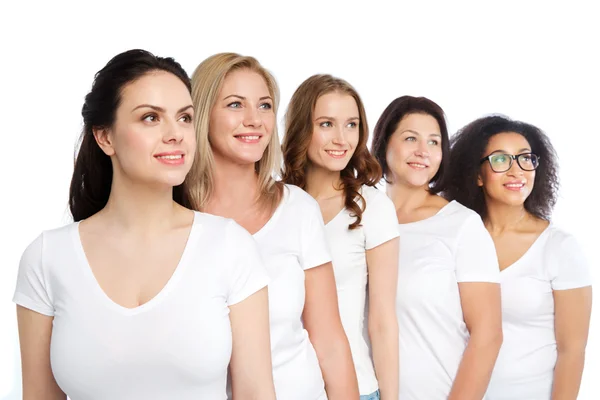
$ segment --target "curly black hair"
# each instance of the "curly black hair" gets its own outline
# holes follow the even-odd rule
[[[492,115],[475,120],[458,131],[451,139],[450,164],[447,186],[443,194],[446,199],[455,200],[478,213],[482,218],[486,218],[487,210],[482,188],[477,185],[477,180],[480,173],[480,160],[485,156],[484,152],[491,137],[497,134],[511,132],[520,134],[529,142],[532,152],[539,156],[539,166],[536,170],[533,189],[524,204],[525,210],[536,217],[546,220],[550,220],[551,214],[557,199],[559,185],[557,155],[549,139],[541,129],[533,125],[524,122],[513,120],[503,115]]]

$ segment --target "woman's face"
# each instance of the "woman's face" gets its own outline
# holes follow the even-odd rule
[[[386,151],[386,160],[388,167],[388,180],[394,183],[404,184],[413,187],[428,187],[429,183],[438,172],[442,159],[442,149],[441,145],[442,137],[439,125],[436,119],[428,114],[414,113],[405,116],[400,120],[396,129],[389,139]]]
[[[535,178],[535,167],[537,167],[537,156],[531,154],[532,150],[528,141],[520,134],[512,132],[498,133],[490,138],[483,156],[488,158],[482,163],[477,185],[482,187],[487,203],[493,202],[514,206],[521,206],[532,192]],[[518,156],[518,161],[511,157]]]
[[[270,93],[265,79],[259,74],[248,69],[240,69],[229,73],[225,78],[216,102],[211,112],[208,137],[215,157],[225,159],[240,165],[253,164],[261,159],[271,139],[275,125],[274,101]]]

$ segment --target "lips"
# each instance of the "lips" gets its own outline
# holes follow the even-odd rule
[[[325,150],[326,153],[330,156],[337,159],[342,158],[344,158],[347,152],[347,150]]]
[[[519,191],[525,187],[525,182],[509,182],[502,185],[508,190],[515,191]]]
[[[185,154],[181,151],[177,151],[173,152],[168,152],[160,153],[153,156],[160,162],[164,164],[171,165],[180,165],[184,164]]]
[[[424,164],[420,163],[412,162],[408,162],[410,163],[407,163],[411,168],[419,170],[424,170],[422,169],[428,168],[428,166]]]

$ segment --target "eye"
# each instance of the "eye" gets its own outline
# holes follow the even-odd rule
[[[409,136],[405,138],[405,141],[414,141],[412,142],[416,141],[416,137],[412,136]]]
[[[155,122],[158,120],[158,116],[156,114],[152,113],[153,114],[147,114],[141,118],[143,119],[141,120],[148,122]]]
[[[434,139],[433,139],[429,141],[429,144],[431,144],[435,146],[438,146],[439,145],[439,141]]]
[[[182,121],[186,123],[191,123],[192,121],[192,117],[188,114],[183,115],[180,119],[180,120],[184,120]]]
[[[272,104],[271,104],[267,102],[268,103],[264,103],[259,106],[259,108],[266,109],[264,110],[268,110],[272,109]]]
[[[507,161],[507,157],[504,155],[497,155],[491,158],[494,163],[505,163]]]
[[[318,126],[325,127],[331,127],[333,126],[331,122],[329,121],[325,121],[319,124],[321,125]]]
[[[227,107],[232,108],[241,108],[241,102],[237,101],[230,103],[227,105]]]
[[[349,128],[354,128],[358,127],[358,124],[355,122],[350,122],[348,125]]]

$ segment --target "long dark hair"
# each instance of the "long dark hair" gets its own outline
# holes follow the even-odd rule
[[[521,135],[529,142],[532,152],[540,157],[539,167],[536,169],[533,188],[524,205],[525,210],[536,217],[549,221],[556,201],[559,187],[557,155],[549,139],[540,128],[524,122],[513,120],[501,115],[490,115],[473,121],[458,131],[452,138],[450,158],[450,174],[447,188],[444,192],[444,196],[449,200],[455,200],[479,213],[482,218],[487,218],[487,209],[483,189],[476,183],[481,170],[481,160],[491,137],[499,133],[513,132]]]
[[[436,194],[444,190],[445,183],[450,161],[449,158],[450,144],[447,126],[443,109],[435,102],[425,97],[401,96],[390,103],[383,112],[376,124],[373,135],[372,152],[382,168],[383,175],[387,183],[390,183],[388,178],[389,170],[386,159],[387,148],[390,138],[396,130],[401,120],[408,115],[413,114],[424,114],[432,117],[437,120],[442,138],[441,142],[442,156],[442,160],[439,169],[430,182],[429,193]]]
[[[359,140],[354,153],[348,164],[340,173],[341,181],[345,196],[345,207],[355,219],[348,227],[353,230],[361,225],[362,214],[366,207],[365,201],[360,192],[362,185],[374,186],[381,180],[381,168],[373,156],[369,153],[367,145],[368,135],[368,127],[364,105],[358,93],[348,82],[330,75],[314,75],[303,82],[292,96],[286,115],[285,134],[282,147],[284,159],[283,182],[305,189],[306,185],[306,173],[309,163],[307,155],[313,132],[313,114],[318,99],[327,93],[338,92],[352,96],[356,102],[359,113]]]
[[[94,128],[109,128],[114,124],[116,111],[120,104],[122,90],[128,84],[153,71],[164,71],[173,74],[183,82],[191,95],[191,85],[189,77],[181,65],[172,58],[158,57],[147,51],[138,49],[134,49],[119,54],[110,60],[104,68],[97,72],[91,90],[86,96],[82,111],[84,126],[80,139],[80,144],[76,159],[70,187],[69,206],[74,221],[80,221],[93,215],[105,207],[109,198],[112,182],[113,173],[111,159],[101,149],[95,139],[93,132]],[[189,207],[189,198],[186,182],[174,188],[173,195],[174,200],[184,206]]]

